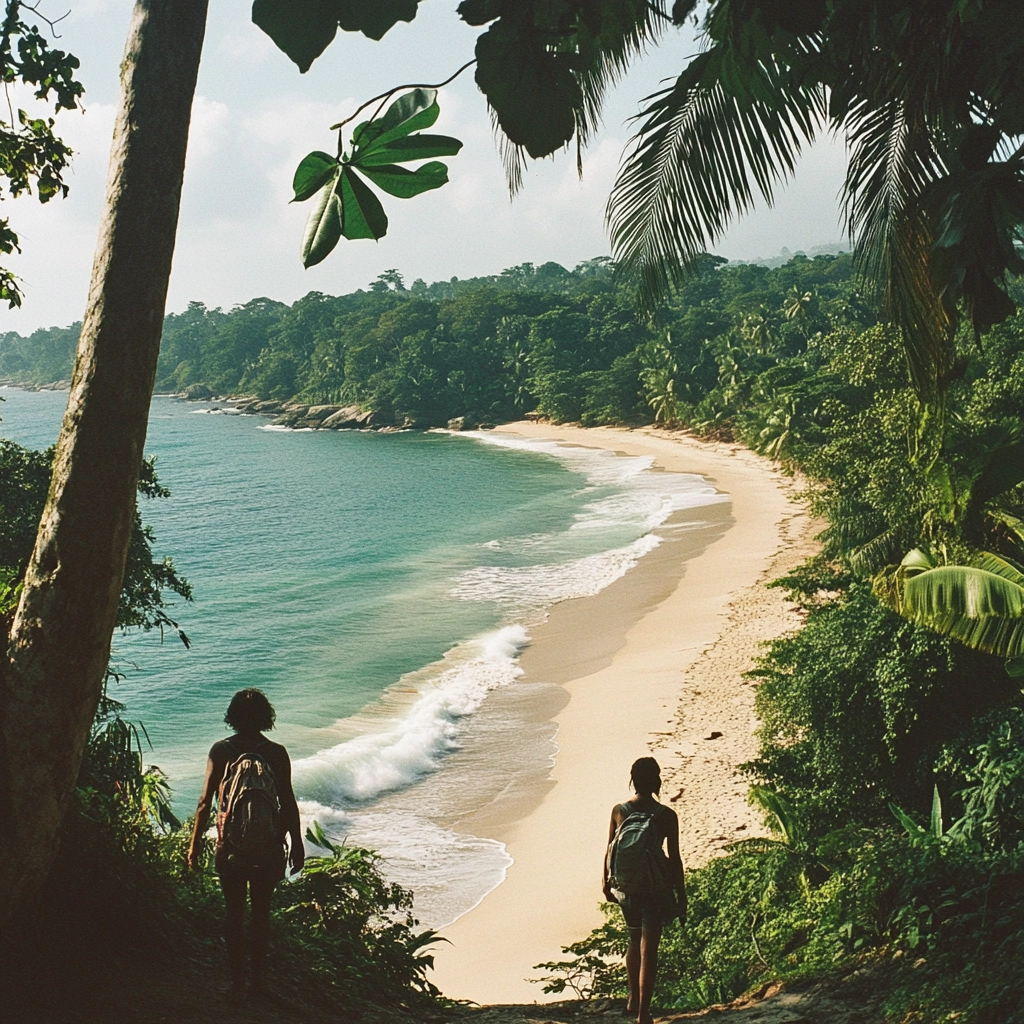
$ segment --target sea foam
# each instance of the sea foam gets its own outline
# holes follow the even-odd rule
[[[489,600],[507,607],[515,612],[539,612],[554,604],[565,600],[596,595],[635,566],[641,557],[659,545],[660,541],[655,534],[646,534],[630,545],[566,562],[517,567],[481,566],[466,571],[458,577],[451,591],[452,595],[464,600],[474,601]]]
[[[407,786],[438,767],[441,757],[458,748],[459,722],[477,710],[491,690],[512,683],[521,672],[516,658],[529,637],[525,626],[513,624],[454,647],[437,666],[437,675],[425,683],[407,711],[378,730],[356,737],[295,762],[294,768],[296,786],[306,801],[337,809],[365,804],[384,793]],[[415,676],[431,675],[422,669]]]

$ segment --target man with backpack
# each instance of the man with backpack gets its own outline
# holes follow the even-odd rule
[[[608,846],[605,859],[603,889],[606,900],[620,904],[629,933],[629,943],[626,960],[629,990],[627,1012],[636,1013],[637,1024],[652,1024],[650,1008],[656,979],[658,951],[663,927],[676,917],[685,922],[686,896],[684,874],[679,848],[678,818],[674,811],[657,801],[661,786],[660,767],[653,757],[643,757],[634,762],[631,769],[631,783],[636,796],[612,809]]]
[[[257,996],[264,994],[264,969],[269,940],[271,895],[277,883],[285,877],[285,835],[290,839],[289,861],[293,872],[300,872],[305,859],[297,804],[291,781],[291,763],[286,749],[262,735],[274,726],[275,711],[264,693],[257,689],[243,689],[233,696],[223,720],[236,732],[231,736],[214,744],[209,753],[205,779],[196,814],[188,857],[189,868],[198,869],[202,866],[203,837],[207,829],[215,794],[218,804],[215,864],[226,903],[226,941],[231,980],[230,998],[239,1004],[245,1000],[245,959],[244,920],[247,890],[251,907],[250,926],[251,992]]]

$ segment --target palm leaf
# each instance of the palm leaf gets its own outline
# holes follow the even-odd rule
[[[750,803],[759,807],[767,813],[769,827],[781,834],[786,845],[799,842],[801,835],[800,822],[791,805],[781,794],[762,786],[752,785],[748,797]]]
[[[886,565],[894,564],[897,560],[899,552],[905,547],[903,531],[891,527],[877,536],[849,552],[849,563],[857,573],[870,574],[877,572]]]
[[[902,612],[907,618],[961,641],[971,647],[1007,658],[1024,655],[1024,572],[1012,563],[990,553],[982,553],[971,566],[949,565],[927,570],[906,579],[904,586]]]
[[[973,558],[971,563],[973,567],[992,573],[1024,587],[1024,568],[1014,561],[1006,557],[983,551],[979,553]]]
[[[633,58],[642,54],[649,43],[657,39],[669,21],[664,1],[630,0],[628,17],[622,18],[620,12],[598,26],[596,34],[584,23],[576,36],[576,44],[582,66],[576,76],[583,92],[583,102],[576,114],[577,139],[580,147],[586,147],[600,123],[603,104],[607,91],[619,81],[628,69]]]
[[[838,122],[844,129],[851,154],[843,189],[844,215],[848,232],[855,241],[855,261],[869,291],[902,330],[910,374],[919,393],[929,397],[937,395],[953,361],[952,323],[933,284],[929,266],[930,231],[915,198],[944,171],[934,150],[924,117],[897,95],[880,104],[862,98]]]
[[[547,48],[551,54],[571,54],[573,74],[581,94],[573,109],[578,171],[582,177],[582,150],[588,145],[601,122],[602,109],[608,90],[620,80],[634,58],[644,52],[647,45],[656,39],[671,22],[664,0],[623,0],[618,4],[602,8],[600,4],[574,12],[568,20],[553,30]],[[495,110],[490,107],[491,121],[511,196],[521,190],[526,164],[526,147],[512,141],[502,128]]]
[[[825,115],[824,90],[817,83],[806,84],[779,62],[746,62],[718,45],[695,58],[672,87],[648,97],[633,151],[623,166],[610,197],[607,212],[614,255],[622,272],[636,280],[641,301],[649,306],[682,280],[687,268],[720,237],[734,217],[753,207],[755,191],[771,206],[776,184],[791,175],[803,144],[812,141]]]

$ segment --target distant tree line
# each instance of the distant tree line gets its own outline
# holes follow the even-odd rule
[[[864,328],[875,323],[875,314],[857,293],[848,256],[796,256],[780,268],[730,264],[710,255],[672,301],[663,305],[653,317],[638,318],[631,296],[617,286],[610,261],[601,257],[568,270],[555,263],[519,265],[494,276],[406,286],[398,271],[386,271],[367,289],[334,298],[314,291],[291,305],[260,297],[226,312],[193,301],[184,312],[166,316],[156,389],[179,393],[250,394],[266,399],[298,399],[312,403],[347,402],[378,412],[382,420],[436,427],[457,416],[498,423],[533,411],[557,421],[580,421],[587,425],[672,421],[686,415],[701,422],[723,422],[732,415],[742,380],[773,367],[806,362],[815,337],[842,327]],[[0,335],[0,377],[37,385],[68,378],[79,325],[35,331],[31,336]]]

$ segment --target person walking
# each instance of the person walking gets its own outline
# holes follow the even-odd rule
[[[209,753],[204,784],[197,808],[187,861],[193,871],[202,867],[203,840],[216,794],[218,804],[215,864],[226,903],[226,942],[231,981],[230,998],[237,1003],[245,1002],[246,951],[244,922],[247,893],[250,906],[250,954],[251,994],[265,996],[265,963],[269,942],[271,897],[276,884],[285,877],[285,836],[290,840],[288,859],[293,873],[301,870],[305,861],[298,808],[291,781],[291,764],[286,748],[262,735],[274,727],[276,713],[263,691],[250,688],[236,692],[223,718],[235,734],[214,744]]]
[[[661,787],[660,767],[654,757],[643,757],[633,763],[630,775],[634,797],[612,808],[609,830],[609,841],[604,863],[603,889],[606,900],[619,904],[630,935],[626,959],[629,993],[627,1012],[635,1013],[638,1024],[652,1024],[651,1003],[656,980],[659,944],[664,926],[677,916],[682,923],[687,915],[684,871],[679,849],[679,831],[677,813],[657,800]]]

